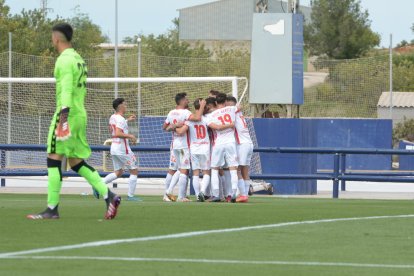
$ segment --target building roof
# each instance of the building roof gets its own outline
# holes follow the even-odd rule
[[[250,41],[252,36],[252,31],[253,15],[256,11],[256,6],[257,0],[222,0],[185,8],[179,10],[179,38],[182,40],[233,41]],[[287,11],[287,2],[278,0],[268,0],[268,13],[283,13]],[[311,7],[300,6],[300,10],[303,14],[306,22],[310,22]]]
[[[97,46],[100,48],[106,50],[114,50],[115,48],[115,44],[109,43],[102,43]],[[119,50],[130,49],[136,47],[136,45],[132,44],[118,44],[118,48]]]
[[[222,0],[217,0],[215,1],[202,4],[194,5],[195,6],[185,7],[180,9],[176,9],[179,11],[189,9],[193,9],[191,8],[202,6],[206,6],[212,4],[212,3],[221,1]]]
[[[414,107],[414,92],[393,92],[392,102],[392,106],[394,107],[407,108]],[[390,107],[390,92],[382,92],[382,93],[377,105],[379,107]]]

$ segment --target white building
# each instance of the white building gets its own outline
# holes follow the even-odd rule
[[[414,92],[393,92],[392,103],[392,115],[393,125],[395,126],[396,124],[404,121],[404,119],[414,119]],[[390,119],[390,92],[383,92],[378,102],[377,106],[377,110],[378,118],[383,119]]]
[[[241,48],[250,51],[250,44],[252,33],[252,29],[253,13],[258,12],[281,13],[288,12],[287,2],[278,0],[223,0],[210,3],[184,8],[179,10],[179,38],[193,45],[198,41],[203,42],[207,49],[211,50],[218,47],[225,49]],[[310,22],[311,7],[300,6],[299,11],[305,16],[305,22]]]

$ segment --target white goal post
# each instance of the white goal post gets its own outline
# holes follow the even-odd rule
[[[232,95],[238,99],[238,80],[243,79],[248,80],[245,78],[243,78],[232,76],[228,77],[156,77],[124,78],[87,78],[87,83],[151,83],[169,83],[192,82],[210,82],[231,81],[232,85]],[[0,77],[0,83],[39,83],[55,83],[55,78],[8,78]]]
[[[115,97],[121,97],[125,99],[128,107],[127,115],[136,113],[137,119],[129,123],[129,132],[137,136],[142,146],[163,147],[168,147],[171,141],[171,134],[163,131],[161,127],[168,112],[176,106],[174,98],[177,93],[186,92],[190,102],[190,110],[194,101],[199,98],[207,98],[210,90],[217,90],[237,98],[244,111],[252,136],[256,146],[254,127],[249,115],[247,85],[247,79],[233,76],[227,77],[180,77],[104,78],[87,78],[87,93],[85,99],[85,105],[88,115],[88,126],[87,133],[89,145],[102,145],[110,136],[108,129],[108,120],[113,113],[112,102]],[[45,144],[51,118],[55,110],[55,78],[31,78],[0,78],[0,128],[8,131],[0,132],[0,143],[9,144]],[[44,154],[25,152],[16,152],[7,156],[7,166],[11,168],[38,169],[44,167]],[[164,152],[139,153],[140,170],[156,171],[165,170],[168,166],[169,160],[168,153]],[[94,167],[103,169],[105,164],[102,163],[102,153],[93,153],[89,161]],[[257,155],[251,166],[255,173],[261,171],[260,160]],[[118,89],[115,89],[115,83],[119,84]]]

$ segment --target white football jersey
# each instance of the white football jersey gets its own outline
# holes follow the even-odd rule
[[[230,124],[235,121],[236,111],[238,111],[237,107],[233,106],[228,106],[216,110],[209,114],[207,121],[209,125],[213,123],[217,125],[226,125]],[[213,130],[214,145],[218,145],[230,143],[236,143],[235,137],[235,133],[234,128],[228,128],[223,130]]]
[[[187,121],[185,124],[189,127],[190,147],[191,154],[204,154],[209,152],[210,148],[210,141],[208,133],[207,123],[203,120],[199,122],[195,122]]]
[[[241,144],[248,143],[252,144],[251,135],[250,137],[248,126],[244,117],[241,111],[240,111],[236,113],[235,128],[235,136],[237,144]]]
[[[180,123],[185,123],[190,117],[192,113],[187,109],[174,109],[169,112],[165,121],[165,124],[169,125],[172,124]],[[189,148],[189,138],[187,132],[183,135],[179,135],[174,131],[173,130],[172,136],[173,142],[172,140],[172,145],[173,149],[178,149]]]
[[[112,138],[111,151],[111,155],[125,155],[130,153],[131,151],[129,144],[129,140],[125,138],[121,138],[115,137],[115,133],[116,128],[119,128],[123,133],[128,134],[128,127],[127,120],[121,115],[117,114],[113,114],[110,118],[109,122],[110,130]]]

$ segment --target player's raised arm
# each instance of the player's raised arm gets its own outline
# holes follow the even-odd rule
[[[137,117],[135,114],[131,114],[133,115],[130,115],[127,119],[128,122],[134,121]]]
[[[236,113],[242,111],[242,109],[240,105],[240,103],[238,103],[236,98],[232,96],[227,96],[226,101],[226,106],[233,106],[235,107],[235,111]]]
[[[206,101],[203,99],[199,99],[200,107],[193,115],[192,113],[188,119],[190,121],[197,121],[195,122],[201,121],[202,116],[204,112],[204,109],[206,105]]]

